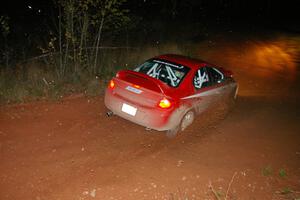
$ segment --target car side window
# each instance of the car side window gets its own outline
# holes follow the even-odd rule
[[[207,67],[208,72],[211,80],[210,79],[211,84],[215,84],[220,83],[224,80],[224,75],[221,71],[216,68],[212,67]]]
[[[209,86],[210,79],[209,76],[208,72],[206,68],[207,67],[202,67],[198,69],[193,79],[193,83],[195,88],[198,89],[199,89]]]

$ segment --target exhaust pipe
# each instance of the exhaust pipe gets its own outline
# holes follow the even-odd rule
[[[113,116],[113,112],[112,111],[108,111],[107,113],[106,111],[106,116],[109,117]]]

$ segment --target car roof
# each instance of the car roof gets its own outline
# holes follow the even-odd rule
[[[190,57],[177,54],[164,54],[154,57],[157,59],[161,59],[169,61],[175,63],[185,66],[195,69],[197,69],[201,66],[208,64],[208,63],[202,60],[193,58]]]

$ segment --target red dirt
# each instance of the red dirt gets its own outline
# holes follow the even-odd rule
[[[105,114],[106,110],[103,104],[103,97],[90,98],[84,97],[71,98],[56,102],[40,102],[0,107],[0,199],[40,200],[49,199],[73,200],[78,199],[185,199],[217,199],[213,192],[220,194],[220,199],[240,199],[300,199],[300,133],[299,72],[294,68],[285,69],[286,76],[273,68],[255,68],[251,62],[241,63],[238,50],[226,50],[227,54],[236,53],[225,58],[215,58],[216,63],[227,67],[233,63],[241,67],[232,69],[236,74],[236,78],[240,83],[239,95],[234,110],[221,120],[209,120],[201,118],[176,139],[169,139],[161,132],[147,131],[142,127],[117,117],[106,118]],[[220,55],[224,48],[218,48],[213,55]],[[246,58],[251,60],[250,53]]]

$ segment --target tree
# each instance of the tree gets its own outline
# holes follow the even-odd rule
[[[59,51],[58,74],[61,78],[65,76],[66,72],[79,73],[84,69],[88,69],[92,73],[97,73],[100,68],[97,65],[99,58],[99,52],[102,40],[103,32],[107,30],[113,31],[129,22],[129,18],[127,16],[128,10],[122,7],[126,0],[56,0],[55,4],[56,4],[58,12],[57,27],[56,33],[52,38],[48,45],[49,46],[48,50],[53,53]]]
[[[3,44],[4,46],[2,48],[2,53],[4,60],[6,68],[8,68],[9,64],[9,50],[7,42],[7,38],[10,32],[10,28],[8,23],[9,19],[7,16],[0,16],[0,27],[3,39]]]

